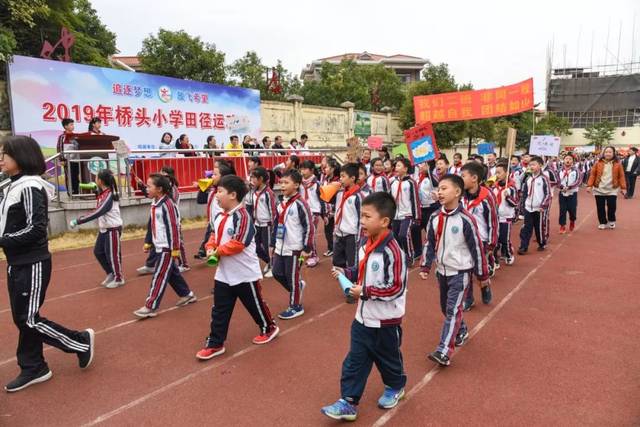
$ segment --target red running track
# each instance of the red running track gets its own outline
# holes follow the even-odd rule
[[[436,345],[442,323],[435,281],[420,281],[415,270],[411,272],[403,348],[408,381],[406,399],[394,410],[384,412],[375,406],[383,387],[374,368],[361,404],[358,425],[631,425],[640,423],[640,341],[635,337],[640,327],[638,273],[631,260],[637,260],[640,208],[637,200],[619,200],[618,229],[597,231],[593,199],[585,194],[580,197],[578,228],[574,233],[559,237],[555,223],[548,251],[518,257],[514,266],[500,268],[493,282],[494,302],[488,306],[479,305],[465,317],[473,331],[471,340],[455,354],[451,368],[439,369],[424,358]],[[74,328],[92,327],[98,332],[94,365],[88,371],[79,371],[76,358],[51,348],[44,351],[54,375],[53,380],[12,395],[0,394],[0,425],[184,425],[203,424],[303,426],[336,424],[321,415],[318,408],[339,398],[340,367],[349,345],[349,329],[355,306],[345,304],[333,279],[329,275],[330,261],[325,258],[317,268],[303,271],[309,285],[305,293],[305,316],[291,321],[279,321],[282,336],[264,347],[250,344],[258,330],[241,306],[234,314],[225,356],[202,363],[193,358],[208,332],[214,270],[198,264],[185,276],[201,301],[181,309],[172,308],[177,297],[167,289],[159,317],[142,321],[135,320],[131,312],[143,304],[150,277],[135,277],[135,270],[144,260],[139,240],[123,242],[124,263],[127,285],[112,291],[97,286],[104,277],[88,248],[54,254],[54,274],[42,315]],[[18,373],[14,355],[17,333],[13,326],[6,293],[1,293],[0,308],[0,381],[8,382]],[[284,309],[289,297],[272,278],[264,281],[264,293],[273,313]],[[202,230],[186,231],[187,249],[193,255],[201,237]],[[554,206],[552,217],[556,222],[558,206]],[[520,241],[514,231],[513,243]]]

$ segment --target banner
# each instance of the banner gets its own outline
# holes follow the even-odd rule
[[[560,146],[561,138],[551,135],[532,135],[530,142],[529,153],[533,155],[546,156],[558,156],[560,150]]]
[[[477,151],[479,155],[486,155],[490,154],[495,153],[495,148],[493,143],[479,143],[477,146]]]
[[[363,137],[367,137],[371,135],[371,113],[367,112],[355,112],[354,133],[356,136]]]
[[[405,131],[404,132],[405,141],[410,159],[413,165],[419,164],[428,161],[437,159],[439,154],[433,129],[431,123],[425,123],[425,124],[411,128]]]
[[[238,135],[241,141],[245,134],[260,138],[260,96],[257,90],[220,85],[92,66],[20,56],[15,55],[9,66],[9,87],[13,132],[18,135],[30,135],[38,141],[47,155],[54,152],[58,136],[62,133],[61,119],[68,118],[75,120],[75,133],[87,132],[90,118],[99,117],[102,121],[102,131],[107,134],[120,136],[133,149],[157,149],[163,132],[171,132],[174,142],[180,134],[186,134],[195,148],[203,148],[208,135],[214,135],[219,145],[228,143],[230,135]]]
[[[434,123],[489,118],[514,114],[533,109],[533,79],[529,79],[513,85],[490,89],[454,92],[432,95],[414,96],[414,109],[416,124],[430,122]]]
[[[369,136],[367,139],[367,144],[368,148],[372,149],[377,150],[381,149],[383,146],[383,141],[384,143],[383,137],[379,136]]]

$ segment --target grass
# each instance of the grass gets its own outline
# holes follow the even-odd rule
[[[76,232],[67,232],[49,237],[49,248],[50,252],[58,252],[66,250],[76,249],[90,247],[94,246],[98,230],[80,230]],[[129,225],[124,227],[122,235],[122,240],[130,240],[142,238],[146,235],[146,227],[134,225]],[[192,219],[183,219],[181,224],[183,230],[202,228],[206,226],[206,218],[197,217]],[[6,260],[3,251],[0,255],[0,260]]]

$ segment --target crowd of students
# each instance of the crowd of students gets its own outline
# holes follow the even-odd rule
[[[446,157],[414,166],[406,157],[390,158],[384,149],[373,159],[371,151],[365,148],[359,161],[341,165],[329,155],[318,166],[293,155],[273,172],[262,167],[260,157],[251,158],[248,177],[238,177],[231,162],[217,158],[207,199],[207,226],[196,258],[216,263],[213,307],[211,312],[210,331],[196,357],[204,361],[223,354],[234,305],[239,298],[259,328],[253,344],[269,344],[281,331],[260,291],[262,277],[273,277],[285,289],[284,308],[276,317],[286,321],[304,315],[304,290],[308,284],[301,278],[301,268],[314,268],[319,264],[318,230],[322,224],[333,276],[344,284],[346,303],[358,304],[351,330],[351,346],[342,367],[341,398],[321,411],[331,418],[353,420],[373,362],[380,371],[386,388],[378,403],[381,408],[393,408],[403,396],[406,379],[400,350],[408,272],[419,259],[419,276],[425,280],[433,273],[440,287],[440,306],[444,319],[439,343],[428,359],[447,367],[456,348],[464,345],[469,336],[463,313],[475,307],[474,282],[478,285],[483,304],[492,302],[491,279],[503,265],[513,265],[516,257],[511,234],[514,223],[523,219],[517,254],[526,255],[534,234],[538,251],[546,250],[550,236],[550,211],[556,187],[559,200],[559,233],[574,232],[577,216],[577,193],[583,183],[596,194],[601,227],[615,228],[615,213],[611,200],[626,184],[614,149],[607,147],[598,161],[577,160],[569,153],[556,160],[527,155],[504,158],[473,156],[463,163],[461,154],[455,154],[451,165]],[[133,313],[140,318],[155,317],[168,283],[179,297],[175,305],[181,307],[198,301],[183,275],[189,269],[180,226],[179,187],[171,167],[150,175],[143,190],[152,201],[144,250],[151,255],[137,273],[153,275],[144,305]],[[3,172],[12,156],[17,159],[12,178],[27,183],[15,190],[13,184],[2,198],[2,212],[26,205],[24,214],[12,213],[12,224],[0,224],[0,246],[6,250],[10,268],[9,286],[18,279],[39,292],[41,305],[51,269],[44,227],[34,238],[29,230],[40,211],[23,202],[44,198],[42,180],[25,180],[24,176],[41,174],[17,152],[14,143],[5,143],[3,150]],[[93,356],[93,331],[73,332],[38,317],[39,304],[25,302],[15,318],[22,334],[17,356],[22,370],[10,392],[50,378],[51,374],[42,356],[41,343],[46,342],[79,355],[81,367],[87,367]],[[120,239],[122,227],[115,179],[109,171],[101,171],[96,178],[98,193],[96,210],[71,222],[71,227],[97,220],[99,229],[94,252],[106,275],[102,285],[112,289],[124,285]],[[34,245],[36,237],[43,247],[39,258],[12,254],[17,244]],[[23,334],[41,346],[26,351]],[[36,277],[16,269],[24,260]],[[329,198],[323,190],[332,185],[340,188]],[[272,190],[277,179],[282,196],[278,197]],[[604,223],[599,209],[606,204]]]

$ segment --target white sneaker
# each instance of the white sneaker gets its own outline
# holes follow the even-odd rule
[[[138,274],[143,275],[149,274],[153,274],[155,271],[153,267],[142,266],[136,270]]]
[[[124,285],[125,284],[125,280],[124,279],[119,281],[113,280],[105,285],[106,288],[110,289],[114,289]]]
[[[273,273],[271,268],[270,268],[262,275],[266,278],[271,278],[273,277]]]
[[[599,224],[598,227],[598,229],[603,230],[607,228],[607,225],[603,224]]]
[[[188,266],[179,266],[178,269],[180,273],[183,273],[188,271],[192,269]]]
[[[193,292],[190,292],[187,296],[183,297],[182,297],[177,301],[175,305],[178,307],[180,307],[188,305],[188,304],[197,302],[197,298]]]
[[[114,275],[111,273],[109,273],[106,277],[101,283],[101,286],[105,286],[114,280]]]
[[[505,263],[508,265],[513,265],[515,261],[515,257],[514,256],[510,256],[512,257],[506,258]]]
[[[615,229],[616,227],[616,223],[614,222],[610,222],[609,221],[608,226],[611,229]]]
[[[150,309],[145,306],[144,306],[133,312],[134,315],[140,318],[149,318],[156,317],[157,315],[157,311],[155,310]]]

